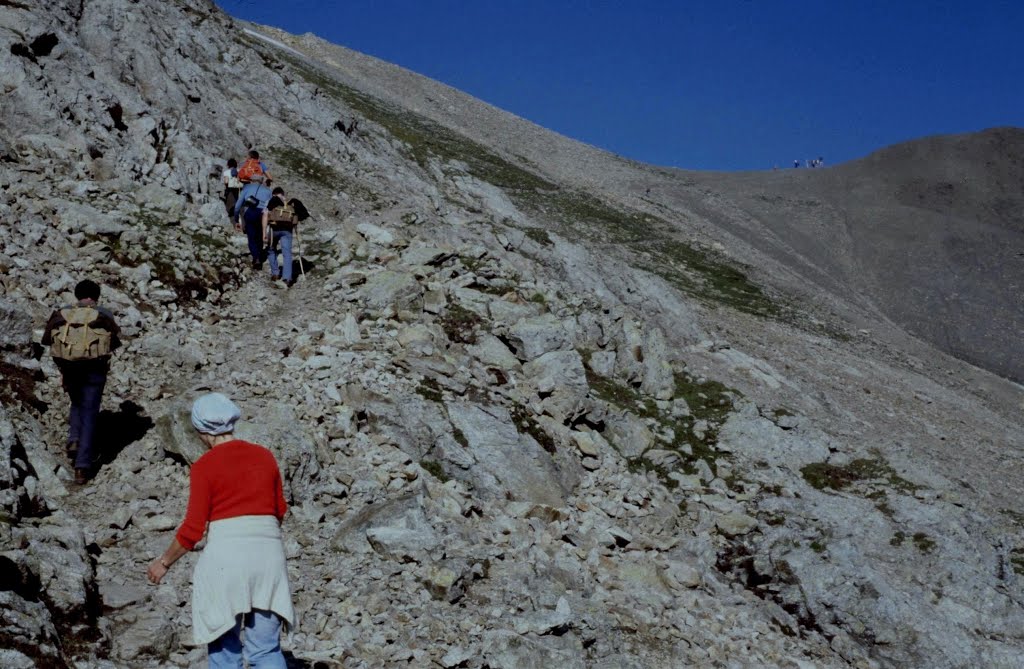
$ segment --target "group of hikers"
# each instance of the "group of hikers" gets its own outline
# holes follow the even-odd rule
[[[298,226],[301,221],[308,217],[308,212],[299,200],[287,197],[283,188],[278,186],[271,188],[273,179],[267,167],[256,150],[250,150],[244,163],[239,167],[235,159],[230,159],[222,175],[224,190],[223,198],[229,218],[235,229],[247,235],[249,251],[254,271],[262,269],[264,262],[269,259],[271,280],[284,282],[290,288],[296,281],[293,269],[293,246],[298,237]],[[300,271],[302,266],[300,254]]]
[[[190,466],[189,493],[184,520],[165,552],[148,564],[146,576],[151,583],[159,584],[173,564],[206,537],[206,543],[193,571],[192,623],[194,643],[206,645],[211,669],[242,668],[244,660],[253,669],[287,669],[279,638],[282,626],[294,626],[294,614],[280,526],[287,510],[279,464],[269,449],[234,437],[234,428],[241,416],[241,409],[221,393],[208,393],[194,400],[190,417],[198,439],[208,450]],[[73,463],[75,485],[85,485],[95,473],[101,455],[97,445],[97,422],[112,355],[121,345],[118,326],[112,313],[99,304],[101,286],[85,279],[74,288],[75,302],[55,310],[45,326],[42,343],[49,346],[71,403],[65,451]]]
[[[279,638],[283,626],[294,626],[294,614],[280,526],[287,510],[279,466],[271,450],[233,436],[242,411],[225,395],[210,392],[194,400],[190,418],[198,439],[208,450],[190,466],[188,501],[184,519],[166,551],[148,565],[145,578],[158,585],[174,563],[207,538],[193,572],[192,621],[194,643],[206,645],[211,669],[241,668],[244,660],[252,669],[287,669]],[[64,452],[71,460],[75,485],[85,486],[95,474],[101,458],[97,426],[112,355],[121,345],[120,330],[113,314],[99,304],[101,287],[87,278],[74,286],[75,301],[54,311],[46,323],[41,343],[49,347],[71,403]],[[300,201],[288,198],[281,187],[272,187],[272,175],[254,150],[240,168],[232,158],[223,174],[224,200],[231,223],[247,235],[253,270],[259,270],[269,258],[271,279],[292,287],[295,282],[292,257],[293,237],[308,213]]]

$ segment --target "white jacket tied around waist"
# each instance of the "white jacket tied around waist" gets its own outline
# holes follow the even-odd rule
[[[273,515],[242,516],[209,522],[207,544],[196,564],[193,575],[192,614],[194,641],[197,645],[212,642],[233,627],[238,616],[255,609],[272,611],[282,618],[290,630],[294,625],[294,614],[279,523]]]

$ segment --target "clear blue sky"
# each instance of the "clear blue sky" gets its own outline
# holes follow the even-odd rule
[[[234,16],[301,34],[307,32],[431,77],[568,136],[644,162],[694,169],[764,169],[822,155],[829,165],[859,157],[883,146],[924,135],[965,132],[1003,125],[1024,126],[1024,6],[1021,0],[868,0],[853,2],[786,0],[639,0],[611,2],[570,0],[216,0],[221,7]]]

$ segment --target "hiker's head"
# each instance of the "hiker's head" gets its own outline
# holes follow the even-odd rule
[[[96,283],[87,279],[78,283],[75,287],[74,292],[76,299],[81,300],[90,299],[94,301],[98,300],[100,296],[100,286]]]
[[[284,191],[282,187],[278,186],[273,189],[272,194],[273,195],[278,196],[282,196],[284,195]]]
[[[230,158],[227,162],[227,167],[230,168],[236,168],[237,166],[237,162],[234,158]]]
[[[235,425],[241,416],[240,408],[226,396],[220,393],[208,393],[197,398],[193,404],[191,414],[191,421],[201,440],[208,446],[212,445],[213,438],[231,434]]]
[[[250,158],[258,160],[260,156],[259,152],[255,150],[250,150],[248,154]]]

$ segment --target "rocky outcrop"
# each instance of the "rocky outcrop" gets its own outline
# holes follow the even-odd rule
[[[1021,394],[986,376],[988,397],[957,388],[960,367],[897,338],[868,340],[840,320],[814,321],[753,283],[720,252],[662,237],[647,243],[643,258],[619,252],[639,234],[662,234],[633,201],[578,189],[586,180],[555,177],[573,161],[552,154],[553,168],[527,165],[430,119],[381,100],[380,90],[407,80],[375,61],[349,53],[343,63],[308,39],[273,33],[283,47],[198,0],[43,4],[24,0],[0,8],[0,88],[0,217],[19,222],[16,233],[0,236],[0,346],[4,354],[0,417],[1,664],[5,666],[195,666],[204,652],[189,645],[190,555],[157,588],[144,584],[144,563],[167,545],[185,509],[189,465],[203,454],[186,414],[192,398],[211,389],[226,392],[244,409],[238,435],[271,447],[281,465],[290,510],[283,528],[300,625],[285,645],[298,661],[344,666],[540,667],[813,666],[1019,667],[1024,527],[1014,511],[1022,438],[1002,398]],[[74,488],[63,450],[65,400],[54,363],[36,345],[42,321],[84,275],[98,280],[125,333],[125,347],[115,356],[102,414],[103,466],[89,487]],[[217,196],[221,160],[256,142],[275,174],[315,215],[300,230],[304,273],[290,290],[247,267],[245,239],[231,230]],[[351,68],[376,68],[381,79],[366,91],[351,88]],[[346,135],[335,124],[354,116],[360,129]]]

